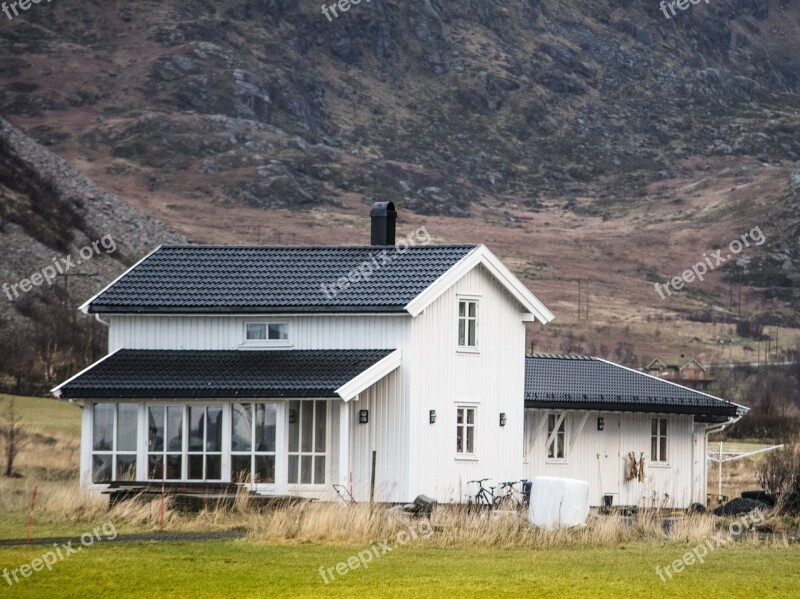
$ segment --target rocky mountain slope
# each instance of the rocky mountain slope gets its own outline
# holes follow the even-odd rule
[[[511,0],[507,2],[423,0],[362,2],[329,21],[316,1],[274,0],[128,2],[88,0],[76,7],[61,3],[35,7],[1,28],[0,113],[86,174],[140,209],[202,242],[365,242],[364,207],[376,198],[396,201],[407,225],[423,223],[439,241],[486,241],[561,315],[574,315],[578,280],[590,281],[597,321],[568,323],[592,338],[632,335],[623,328],[641,324],[640,339],[654,336],[645,321],[706,316],[708,321],[757,314],[784,325],[796,324],[800,306],[800,201],[796,182],[800,176],[800,5],[786,0],[710,0],[666,18],[654,0]],[[665,304],[652,287],[693,265],[708,250],[722,246],[758,225],[764,230],[768,243]],[[734,304],[732,285],[744,284],[743,307]]]
[[[59,305],[65,300],[63,278],[52,280],[53,288],[45,282],[27,290],[10,287],[49,266],[55,274],[79,275],[70,282],[71,295],[80,298],[98,290],[144,254],[160,243],[185,241],[185,237],[171,231],[163,224],[150,218],[103,189],[5,121],[0,119],[0,251],[0,281],[7,284],[0,298],[0,316],[15,317],[26,309],[34,298]],[[91,248],[84,253],[93,255],[81,265],[80,250],[85,247]],[[92,243],[101,241],[95,249]]]

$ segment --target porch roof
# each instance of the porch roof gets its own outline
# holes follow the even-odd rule
[[[347,401],[400,365],[400,350],[265,350],[196,351],[174,350],[120,350],[99,361],[54,389],[53,393],[60,397],[70,399],[103,398],[149,398],[158,399],[187,398],[340,398]]]
[[[598,358],[583,356],[574,356],[535,354],[526,357],[525,408],[546,408],[694,414],[698,420],[712,422],[746,413],[749,408]]]

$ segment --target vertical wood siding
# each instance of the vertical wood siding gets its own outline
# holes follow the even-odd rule
[[[597,506],[602,505],[602,494],[618,487],[619,492],[614,498],[615,504],[649,507],[670,507],[678,509],[686,508],[694,501],[705,501],[705,474],[696,472],[695,463],[697,456],[693,418],[687,415],[666,415],[635,413],[590,412],[584,428],[577,439],[572,439],[585,411],[567,411],[567,447],[574,443],[565,463],[555,463],[546,459],[547,422],[541,427],[542,420],[555,411],[541,410],[525,410],[527,454],[526,477],[545,476],[569,477],[588,481],[590,485],[590,504]],[[668,419],[668,465],[655,465],[651,463],[651,419],[655,417]],[[624,481],[628,452],[634,452],[637,459],[644,453],[646,477],[644,481]],[[612,466],[605,469],[603,464],[608,446],[617,446],[609,441],[609,436],[617,433],[609,424],[619,419],[619,451],[609,456]],[[597,417],[605,418],[606,426],[604,431],[597,431]],[[609,471],[614,472],[615,480],[603,480]],[[699,482],[701,489],[694,487]]]
[[[411,352],[406,354],[413,377],[411,381],[410,498],[421,492],[442,501],[458,502],[477,490],[468,480],[491,477],[494,482],[518,479],[522,477],[522,451],[525,325],[522,321],[522,307],[479,265],[463,277],[412,322]],[[457,352],[458,332],[458,295],[478,297],[478,353],[461,353]],[[475,459],[456,459],[456,409],[460,402],[476,406]],[[499,416],[502,411],[508,416],[506,426],[500,427]],[[429,410],[436,410],[436,424],[429,424]]]
[[[172,316],[118,315],[109,317],[109,353],[121,349],[186,350],[230,350],[242,348],[244,339],[244,326],[246,322],[261,321],[288,322],[290,347],[279,347],[275,349],[395,349],[404,346],[411,316],[310,316],[276,317],[202,316]]]

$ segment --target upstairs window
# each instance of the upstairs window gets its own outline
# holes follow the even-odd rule
[[[651,462],[656,463],[665,463],[668,461],[667,450],[667,418],[654,418],[651,422]]]
[[[280,322],[249,322],[245,324],[245,343],[249,345],[288,345],[288,324]]]
[[[458,346],[462,349],[477,349],[477,324],[478,300],[459,300],[458,319]]]

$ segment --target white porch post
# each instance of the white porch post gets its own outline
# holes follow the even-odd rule
[[[344,401],[340,403],[339,412],[339,462],[338,466],[339,478],[339,483],[345,486],[349,489],[350,457],[350,414],[349,403]]]
[[[81,408],[81,426],[80,463],[80,485],[85,488],[89,487],[93,484],[92,477],[92,450],[93,420],[92,416],[93,408],[93,403],[86,400]]]

